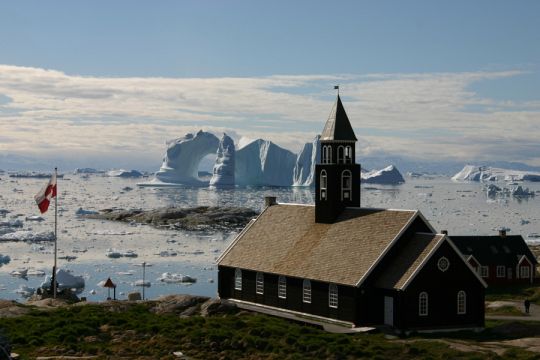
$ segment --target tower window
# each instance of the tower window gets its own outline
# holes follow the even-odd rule
[[[337,285],[333,284],[329,284],[329,307],[334,308],[338,308],[338,289]]]
[[[465,291],[459,291],[457,295],[457,313],[460,314],[466,314],[466,295]]]
[[[239,268],[235,269],[235,287],[234,285],[235,290],[242,290],[242,273],[241,269],[237,269]]]
[[[278,283],[278,297],[281,298],[286,299],[287,286],[286,282],[286,278],[283,276],[279,276]]]
[[[263,273],[259,272],[257,272],[256,275],[256,293],[259,294],[264,294],[264,278]]]
[[[332,162],[332,149],[331,145],[324,145],[322,148],[322,163],[325,164],[331,164]]]
[[[310,280],[305,279],[303,282],[303,302],[306,303],[311,303],[311,284]]]
[[[419,295],[419,315],[422,316],[427,316],[428,314],[428,296],[427,292],[421,292]]]
[[[341,200],[350,200],[352,196],[352,176],[350,171],[349,170],[345,170],[342,174],[342,191]]]
[[[343,146],[339,146],[337,152],[337,163],[339,164],[343,164],[344,162],[344,148]]]
[[[327,175],[325,170],[323,170],[321,171],[320,180],[320,199],[322,200],[326,200],[327,198]]]
[[[345,163],[348,164],[352,163],[352,147],[350,146],[346,146],[345,149]]]

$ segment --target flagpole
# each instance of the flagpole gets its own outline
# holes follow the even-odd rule
[[[57,203],[58,194],[56,194],[55,198],[54,196],[55,202],[55,225],[54,232],[55,236],[54,245],[54,262],[52,279],[53,281],[53,298],[56,299],[57,293],[56,269],[57,267],[57,206],[58,208]],[[57,167],[55,167],[55,178],[57,182]],[[56,189],[58,189],[57,185],[56,184]]]

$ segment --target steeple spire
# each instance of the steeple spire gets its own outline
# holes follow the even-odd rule
[[[339,140],[344,141],[357,141],[356,137],[340,98],[339,93],[338,95],[321,135],[321,141]]]

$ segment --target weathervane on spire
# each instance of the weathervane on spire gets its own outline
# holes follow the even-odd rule
[[[339,97],[339,85],[335,85],[334,88],[335,89],[337,90],[337,94]]]

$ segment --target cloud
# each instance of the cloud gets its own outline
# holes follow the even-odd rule
[[[393,153],[421,159],[448,159],[465,161],[470,159],[523,160],[540,166],[540,156],[535,137],[540,129],[540,101],[495,100],[472,91],[471,85],[479,81],[490,81],[522,75],[521,71],[412,74],[318,75],[221,78],[124,78],[69,75],[59,71],[16,66],[0,65],[0,93],[4,101],[0,101],[0,152],[51,158],[62,156],[85,165],[85,159],[110,159],[111,167],[125,160],[159,164],[166,140],[203,128],[208,131],[233,133],[236,138],[265,138],[296,151],[322,129],[333,102],[332,85],[340,83],[347,113],[360,139],[359,153],[364,154]]]

